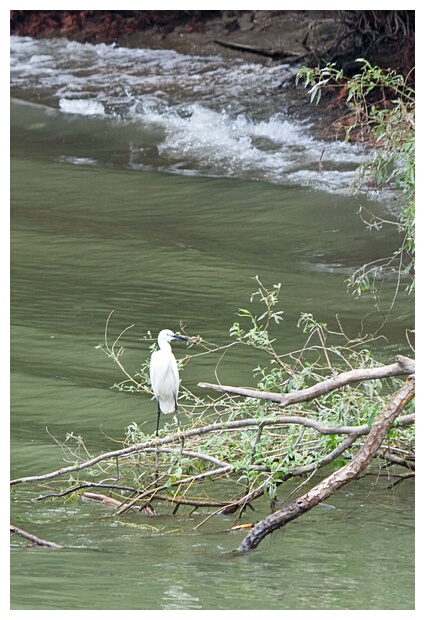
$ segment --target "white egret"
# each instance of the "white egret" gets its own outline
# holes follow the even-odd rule
[[[170,342],[174,339],[189,341],[189,339],[175,334],[170,329],[163,329],[158,336],[158,342],[159,350],[152,353],[150,364],[150,380],[153,391],[158,404],[158,412],[156,434],[158,436],[160,416],[161,412],[167,414],[177,411],[177,401],[179,386],[179,374],[176,360],[172,352]]]

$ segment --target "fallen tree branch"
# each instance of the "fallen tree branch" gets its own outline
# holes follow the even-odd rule
[[[85,492],[81,495],[86,499],[93,500],[101,502],[104,505],[110,506],[114,508],[119,508],[123,506],[122,501],[116,499],[105,495],[96,493],[89,492]],[[132,509],[138,511],[144,511],[147,515],[152,517],[158,515],[153,508],[149,503],[145,503],[145,505],[141,506],[131,506]]]
[[[219,392],[224,392],[255,399],[261,399],[270,401],[280,403],[282,398],[282,394],[280,393],[270,392],[252,389],[250,388],[239,388],[237,387],[219,384],[214,384],[203,382],[197,384],[199,388],[208,389],[212,389]]]
[[[206,389],[213,389],[220,392],[230,393],[250,398],[267,400],[278,403],[282,407],[302,402],[306,402],[349,384],[366,380],[372,380],[385,378],[402,375],[410,375],[415,373],[415,361],[409,358],[400,355],[396,357],[396,362],[390,365],[367,369],[354,369],[335,376],[318,383],[311,387],[284,394],[231,386],[201,382],[198,387]]]
[[[214,431],[223,429],[223,424],[205,426],[199,429],[192,429],[183,433],[180,431],[174,434],[158,440],[157,439],[137,444],[117,450],[104,453],[86,461],[67,467],[62,468],[46,474],[17,478],[10,481],[11,485],[24,483],[39,482],[62,476],[70,473],[88,468],[98,464],[99,462],[131,455],[141,451],[150,452],[174,452],[177,454],[181,454],[203,459],[219,466],[227,465],[216,459],[207,455],[178,450],[160,449],[160,446],[166,444],[180,442],[182,438],[186,438]]]
[[[392,453],[391,449],[385,448],[378,451],[377,456],[386,460],[390,464],[395,464],[404,467],[413,471],[415,471],[415,463],[413,460],[399,457]]]
[[[115,490],[126,491],[130,493],[137,493],[137,488],[122,485],[118,485],[111,483],[82,482],[71,487],[63,491],[56,493],[51,493],[37,497],[37,501],[39,501],[52,498],[63,497],[79,491],[86,488],[105,488],[111,490]]]
[[[302,515],[327,498],[340,488],[357,477],[367,466],[379,450],[388,429],[405,406],[415,397],[415,382],[414,377],[409,377],[404,384],[392,397],[387,406],[375,420],[363,445],[352,461],[322,481],[286,508],[276,511],[254,526],[238,547],[238,551],[245,552],[255,549],[264,538],[269,534]]]
[[[230,513],[242,510],[254,500],[263,495],[272,475],[280,474],[274,482],[277,486],[291,478],[313,473],[342,455],[362,436],[367,436],[370,432],[369,424],[353,425],[326,425],[320,420],[299,415],[293,407],[290,415],[280,416],[275,409],[266,417],[254,417],[228,420],[217,411],[218,421],[201,427],[192,428],[154,439],[149,438],[145,441],[99,455],[46,474],[19,478],[11,481],[11,485],[46,481],[97,466],[103,461],[108,461],[107,467],[116,467],[114,475],[101,482],[78,481],[70,488],[38,498],[42,499],[55,496],[63,496],[83,489],[98,487],[108,488],[112,491],[127,491],[127,499],[119,498],[111,502],[118,507],[118,515],[136,506],[143,507],[155,499],[166,499],[178,505],[185,503],[195,506],[199,504],[196,497],[182,498],[192,486],[204,480],[237,474],[242,476],[253,471],[258,473],[254,484],[244,490],[244,496],[211,503],[223,512]],[[284,426],[302,426],[293,448],[308,428],[322,435],[347,435],[345,439],[329,453],[313,459],[306,465],[289,462],[281,450],[274,453],[274,460],[283,459],[278,470],[269,463],[255,462],[254,457],[257,445],[267,428],[270,437],[275,433],[281,433]],[[395,364],[369,369],[353,369],[320,382],[310,388],[285,394],[271,393],[272,398],[282,406],[282,399],[290,398],[295,402],[307,401],[354,381],[370,380],[402,374],[415,369],[414,361],[398,356]],[[182,477],[182,466],[179,474],[173,478],[168,470],[160,476],[151,477],[149,484],[144,484],[140,476],[136,487],[117,484],[120,479],[125,479],[125,472],[132,464],[133,455],[171,455],[171,469],[182,458],[209,463],[205,470],[197,464]],[[231,457],[218,458],[209,454],[214,443],[207,439],[203,449],[196,440],[208,435],[239,432],[251,428],[248,438],[253,432],[253,439],[249,447],[251,458],[246,468],[237,460],[234,464]],[[270,393],[237,388],[229,388],[257,398],[267,397]],[[397,426],[412,424],[415,418],[413,413],[398,418]],[[175,446],[186,440],[192,440],[193,450]],[[398,454],[393,462],[411,467],[407,459],[399,459]],[[221,390],[225,390],[227,386],[216,386]],[[145,463],[149,469],[149,459],[144,459]],[[177,491],[170,494],[171,488]],[[344,458],[352,457],[348,453]]]
[[[128,503],[115,500],[123,512],[133,507],[139,501],[144,498],[149,497],[151,501],[155,499],[183,505],[219,507],[223,514],[232,514],[240,507],[249,504],[263,495],[264,491],[264,484],[243,496],[233,501],[205,500],[192,499],[188,500],[181,497],[170,497],[159,493],[167,487],[158,485],[154,488],[141,492],[133,487],[126,487],[121,485],[102,483],[82,482],[58,493],[51,493],[38,497],[37,500],[42,500],[54,497],[62,497],[89,488],[107,488],[111,490],[124,490],[134,494],[134,498]],[[329,464],[353,445],[360,436],[365,435],[370,431],[367,424],[356,427],[327,427],[319,423],[300,417],[293,418],[279,418],[278,421],[286,423],[290,420],[296,423],[310,422],[309,426],[312,426],[324,434],[348,434],[347,438],[317,463],[313,463],[303,466],[296,467],[282,477],[281,483],[295,477],[308,474]],[[177,481],[171,486],[188,485],[199,481],[199,475]],[[412,424],[415,415],[411,414],[399,420],[400,424],[404,420],[406,424]],[[235,470],[229,466],[228,470],[215,470],[215,474],[231,473]],[[250,466],[254,469],[266,472],[270,469],[260,466]],[[226,468],[226,464],[214,459],[209,460]],[[159,452],[174,453],[174,450],[160,449]],[[147,448],[146,451],[156,451],[152,448]],[[184,455],[190,453],[183,451]],[[211,471],[207,474],[211,476]]]
[[[149,497],[149,501],[152,501],[159,491],[163,491],[169,488],[183,486],[181,485],[191,484],[211,477],[224,475],[230,473],[233,468],[230,464],[228,466],[204,472],[175,481],[168,485],[164,485],[157,487],[154,489],[149,489],[141,492],[134,498],[127,503],[122,505],[117,511],[118,516],[119,515],[129,510],[137,502],[146,497]]]
[[[301,55],[297,52],[288,52],[281,50],[266,49],[244,44],[237,43],[233,42],[229,42],[217,39],[214,39],[214,43],[226,48],[244,52],[250,53],[261,56],[271,58],[274,60],[281,60],[285,58],[294,58],[298,61],[302,59],[306,55]]]
[[[213,500],[191,499],[187,499],[179,497],[171,497],[164,495],[155,494],[155,499],[158,500],[168,502],[173,504],[190,506],[196,508],[202,507],[213,508],[219,508],[219,510],[228,506],[228,502]],[[92,500],[96,500],[106,505],[110,505],[116,508],[130,508],[130,506],[128,506],[121,501],[106,495],[89,492],[83,492],[82,497]],[[149,516],[157,516],[149,503],[142,506],[136,505],[132,505],[131,508],[137,511],[141,510],[145,510]],[[147,507],[151,507],[148,511]]]
[[[158,440],[157,439],[137,444],[121,449],[104,453],[86,461],[67,467],[62,468],[46,474],[17,478],[10,481],[10,485],[26,483],[40,482],[59,477],[74,472],[86,469],[106,460],[129,456],[143,451],[150,452],[161,451],[161,446],[172,443],[176,443],[182,440],[210,433],[229,430],[237,430],[241,428],[274,425],[286,425],[297,424],[315,429],[320,433],[328,435],[335,434],[354,434],[358,436],[367,434],[369,428],[367,424],[359,426],[327,426],[319,421],[300,416],[291,415],[283,417],[251,418],[211,424],[206,426],[172,434]],[[203,455],[203,459],[211,462],[220,468],[228,469],[229,466],[225,463],[207,455]],[[414,415],[410,414],[400,419],[400,423],[411,424],[414,420]],[[162,449],[165,452],[173,452],[180,454],[180,450],[173,451]],[[200,459],[200,453],[186,453],[194,455]]]
[[[186,499],[179,497],[160,495],[160,491],[166,489],[165,485],[159,486],[158,480],[155,487],[141,492],[134,488],[115,484],[84,482],[77,484],[63,491],[39,496],[36,500],[42,500],[57,497],[62,497],[89,488],[107,488],[111,490],[128,491],[135,496],[127,503],[117,500],[112,500],[119,509],[118,515],[132,508],[138,508],[135,503],[148,496],[151,501],[155,499],[183,505],[219,507],[222,514],[232,514],[242,506],[246,506],[263,495],[266,482],[256,489],[233,501]],[[333,434],[336,429],[341,434],[348,434],[347,438],[343,441],[319,462],[297,467],[283,476],[280,484],[294,477],[304,475],[326,466],[352,446],[359,436],[367,434],[369,428],[366,424],[359,427],[326,427],[320,423],[311,421],[305,418],[279,418],[280,423],[283,419],[287,424],[290,419],[295,423],[314,422],[310,425],[326,434]],[[200,480],[199,475],[177,481],[171,486],[189,485]],[[229,466],[227,470],[215,470],[215,474],[231,473],[235,469]],[[270,472],[269,468],[261,466],[256,467],[251,465],[252,469],[259,471]],[[205,458],[223,467],[228,467],[225,463],[217,460]],[[174,454],[175,450],[159,449],[159,452]],[[405,416],[409,424],[413,421],[414,415]],[[183,455],[191,454],[199,457],[198,453],[190,453],[184,450]],[[146,452],[156,451],[152,448],[147,448]],[[85,491],[82,496],[90,496]],[[211,471],[206,474],[211,477]]]
[[[345,438],[343,442],[323,458],[318,464],[314,463],[294,468],[292,471],[285,474],[277,485],[278,486],[290,479],[295,477],[305,475],[311,473],[320,468],[326,466],[352,446],[359,436],[354,433]],[[261,486],[243,496],[236,501],[230,502],[226,508],[220,512],[223,514],[233,514],[238,509],[249,504],[263,495],[266,482],[264,482]]]
[[[413,375],[415,372],[415,361],[406,357],[400,356],[396,356],[396,362],[390,365],[368,369],[355,369],[340,374],[303,390],[298,391],[298,394],[292,393],[283,395],[280,402],[280,406],[282,407],[299,402],[305,402],[351,383],[367,380],[381,379],[393,376],[406,375]]]
[[[62,548],[62,546],[52,542],[42,539],[19,528],[11,524],[10,527],[10,532],[21,536],[30,541],[38,546],[48,547],[51,548],[58,549]]]

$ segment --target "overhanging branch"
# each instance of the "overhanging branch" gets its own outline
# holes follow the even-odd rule
[[[373,380],[403,375],[411,375],[415,373],[415,361],[409,358],[400,355],[396,357],[396,362],[392,364],[375,368],[363,369],[354,369],[340,374],[325,380],[302,390],[295,390],[289,393],[279,393],[257,390],[249,388],[240,388],[231,386],[201,382],[197,386],[206,389],[213,389],[217,391],[243,396],[249,398],[266,400],[278,403],[282,407],[302,402],[306,402],[349,384],[369,380]]]

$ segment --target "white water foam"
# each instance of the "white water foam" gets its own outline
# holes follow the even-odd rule
[[[285,89],[278,88],[291,71],[286,65],[269,66],[225,59],[218,56],[201,57],[184,55],[168,50],[127,49],[105,44],[94,45],[60,40],[34,40],[28,37],[11,37],[11,85],[14,96],[32,96],[65,113],[79,116],[113,118],[115,123],[131,123],[133,134],[129,150],[129,165],[135,168],[156,168],[157,160],[148,158],[153,153],[152,134],[156,140],[156,158],[160,158],[161,169],[179,173],[250,178],[275,183],[294,184],[319,188],[334,192],[348,192],[356,168],[364,156],[364,150],[349,144],[316,140],[310,133],[311,121],[303,121],[284,112],[287,105]],[[76,156],[76,161],[85,157],[83,153]],[[143,149],[147,140],[151,148]],[[323,170],[318,172],[319,162]]]
[[[159,154],[179,164],[177,170],[189,172],[196,169],[203,174],[249,178],[277,183],[286,183],[316,187],[330,191],[347,192],[353,177],[353,171],[363,156],[363,150],[359,148],[347,148],[343,145],[316,140],[309,135],[307,126],[289,121],[280,113],[267,120],[255,121],[245,115],[233,116],[225,111],[215,111],[199,104],[178,108],[156,107],[151,99],[148,104],[137,107],[133,114],[146,124],[161,127],[165,133],[165,139],[157,145]],[[322,161],[323,171],[318,171],[318,162]],[[341,171],[336,166],[340,165]]]
[[[101,116],[105,116],[105,109],[102,103],[94,100],[82,99],[65,99],[63,98],[59,100],[59,108],[64,112],[75,114],[80,114],[86,116],[95,116],[93,115]]]

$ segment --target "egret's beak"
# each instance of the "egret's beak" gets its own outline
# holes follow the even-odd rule
[[[173,339],[177,339],[188,342],[193,342],[190,339],[179,335],[173,334]]]

